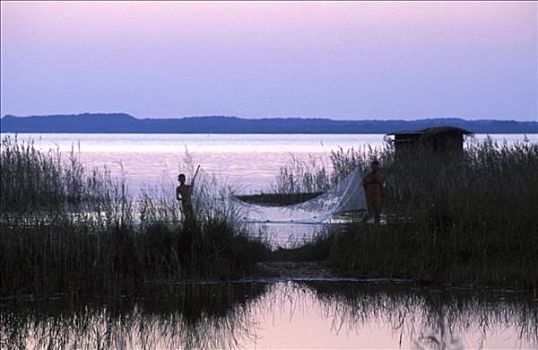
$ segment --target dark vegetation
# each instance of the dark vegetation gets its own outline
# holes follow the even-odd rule
[[[155,133],[285,133],[312,133],[316,134],[341,133],[345,134],[354,133],[388,133],[406,130],[416,130],[443,125],[453,125],[477,133],[526,133],[533,134],[538,133],[538,121],[488,120],[467,120],[456,118],[443,118],[412,120],[337,120],[318,118],[274,118],[246,119],[228,116],[204,116],[167,119],[150,118],[140,119],[124,113],[96,114],[85,113],[76,115],[57,115],[20,117],[9,115],[4,116],[1,120],[1,132],[28,133]]]
[[[446,289],[421,288],[416,284],[402,292],[396,285],[307,282],[301,285],[311,289],[340,327],[352,327],[372,319],[391,324],[400,337],[417,334],[417,344],[428,347],[453,341],[452,335],[469,328],[485,331],[489,325],[516,326],[521,338],[534,343],[538,334],[535,300],[526,293],[510,292],[506,289],[537,289],[538,225],[538,144],[499,145],[490,141],[469,146],[460,158],[426,152],[395,156],[391,146],[383,149],[337,150],[331,154],[331,168],[296,163],[282,169],[281,192],[290,191],[284,184],[292,178],[294,191],[326,190],[359,166],[365,169],[372,158],[380,159],[386,179],[386,225],[350,224],[336,226],[300,247],[270,251],[266,242],[249,236],[245,228],[237,223],[235,210],[207,200],[210,183],[200,182],[197,222],[182,222],[175,200],[143,193],[135,200],[130,198],[127,183],[97,169],[90,170],[83,168],[74,152],[66,158],[55,151],[44,153],[14,139],[4,138],[1,151],[0,256],[0,348],[46,348],[179,347],[192,348],[234,348],[242,338],[251,337],[253,327],[250,307],[268,291],[266,283],[211,283],[220,280],[256,274],[259,261],[322,261],[341,273],[362,277],[407,278],[433,285],[481,286],[460,297]],[[88,294],[99,298],[86,303],[66,302]],[[499,286],[503,289],[489,298],[490,286]]]
[[[387,215],[387,225],[367,225],[355,223],[336,225],[303,246],[271,252],[266,242],[249,234],[247,228],[238,223],[238,213],[221,202],[210,203],[216,192],[210,190],[211,183],[199,184],[197,222],[184,222],[180,216],[177,202],[168,197],[155,197],[143,192],[136,200],[130,198],[126,180],[112,178],[106,170],[84,169],[73,152],[65,163],[58,151],[38,152],[32,146],[7,137],[3,140],[1,156],[0,272],[2,276],[0,296],[61,293],[73,295],[95,294],[110,295],[146,293],[160,283],[171,283],[188,280],[237,278],[258,273],[257,263],[263,261],[324,261],[341,273],[369,277],[406,278],[433,284],[469,285],[493,285],[538,289],[538,221],[536,217],[538,210],[538,144],[530,143],[512,145],[498,144],[488,141],[467,147],[462,155],[455,157],[425,152],[395,156],[392,148],[336,150],[331,155],[331,167],[327,170],[320,163],[294,164],[283,168],[276,190],[285,193],[324,191],[347,175],[357,166],[365,169],[372,158],[380,159],[386,179],[386,195],[384,211]]]
[[[200,199],[196,221],[182,221],[177,202],[165,197],[156,199],[143,192],[136,201],[130,198],[126,182],[122,179],[113,180],[107,172],[96,169],[88,171],[82,166],[74,153],[70,155],[68,163],[64,163],[59,152],[51,151],[47,154],[37,151],[31,143],[24,143],[8,137],[2,140],[1,160],[0,271],[2,278],[0,297],[29,294],[46,295],[59,292],[73,295],[96,294],[116,295],[145,293],[155,281],[166,280],[170,282],[204,278],[231,278],[249,275],[255,272],[256,264],[268,254],[269,249],[263,241],[248,236],[244,228],[237,224],[231,211],[226,211]]]
[[[261,205],[270,206],[277,206],[298,204],[317,197],[324,192],[307,192],[299,193],[289,192],[287,193],[266,193],[250,195],[241,195],[235,196],[239,199],[247,203],[253,203]]]
[[[326,260],[334,267],[348,274],[373,277],[408,278],[429,283],[459,285],[463,284],[496,285],[538,289],[538,217],[538,143],[528,143],[511,145],[495,143],[490,140],[480,144],[472,144],[459,156],[433,153],[426,150],[418,150],[412,154],[400,154],[396,157],[392,148],[357,150],[337,150],[330,155],[334,171],[304,164],[300,172],[295,171],[298,167],[293,163],[281,171],[281,183],[294,181],[294,188],[299,190],[328,188],[358,165],[364,169],[373,158],[380,159],[386,182],[386,196],[383,210],[387,215],[387,225],[367,225],[356,223],[333,227],[328,233],[321,235],[308,244],[290,251],[279,251],[280,256],[294,255],[305,260]],[[311,179],[317,179],[313,187]]]

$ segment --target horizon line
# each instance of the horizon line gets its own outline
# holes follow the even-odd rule
[[[408,122],[425,120],[448,119],[452,119],[466,121],[476,121],[480,122],[493,121],[530,122],[538,123],[538,117],[534,120],[504,119],[489,118],[487,119],[471,119],[455,116],[443,116],[421,117],[414,119],[401,119],[404,117],[389,117],[385,119],[366,119],[336,119],[329,117],[288,116],[287,117],[279,116],[248,117],[244,116],[228,115],[197,115],[183,116],[161,117],[144,117],[136,116],[126,112],[84,112],[80,113],[67,113],[53,114],[31,115],[16,115],[8,113],[3,115],[0,119],[8,117],[22,118],[39,117],[76,116],[82,116],[87,115],[91,116],[96,115],[123,115],[131,117],[137,120],[175,120],[201,118],[231,118],[245,120],[265,120],[269,119],[278,120],[294,119],[305,120],[326,120],[342,122],[349,122],[372,121],[376,122],[387,121],[393,121]]]

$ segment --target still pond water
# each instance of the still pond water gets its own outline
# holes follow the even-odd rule
[[[425,349],[479,349],[488,348],[509,349],[520,348],[529,349],[538,347],[538,301],[533,297],[515,292],[491,291],[444,290],[377,281],[357,282],[313,281],[262,282],[252,283],[234,283],[178,286],[172,296],[162,297],[156,288],[156,297],[134,300],[127,299],[71,304],[58,301],[28,303],[18,308],[2,308],[0,335],[2,348],[97,349],[211,349],[245,348],[256,349],[347,349],[372,348],[395,349],[402,348]]]
[[[101,300],[70,304],[61,299],[47,302],[27,302],[17,306],[0,300],[0,348],[138,349],[243,348],[277,348],[281,349],[390,348],[445,349],[480,348],[538,348],[538,302],[536,296],[510,291],[449,290],[417,287],[410,283],[398,283],[385,281],[284,280],[177,286],[172,293],[168,287],[155,286],[155,296],[144,299]],[[338,148],[379,147],[383,146],[383,135],[215,135],[57,134],[18,134],[20,140],[32,139],[41,150],[58,149],[65,155],[73,148],[84,164],[93,167],[107,167],[114,175],[124,174],[135,191],[146,186],[164,186],[172,191],[178,171],[189,173],[190,166],[199,164],[208,173],[233,186],[241,193],[268,191],[274,182],[280,167],[293,157],[307,161],[312,157],[329,167],[328,154]],[[493,135],[494,140],[511,143],[524,141],[524,135]],[[483,140],[486,135],[476,135],[475,140]],[[530,135],[531,142],[538,142],[535,135]]]

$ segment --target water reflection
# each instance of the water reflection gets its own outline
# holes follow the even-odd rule
[[[306,282],[252,283],[236,283],[177,286],[165,293],[174,297],[159,297],[164,288],[155,288],[155,295],[142,299],[69,304],[59,300],[39,303],[3,304],[0,326],[1,348],[121,348],[164,349],[215,348],[394,348],[445,349],[496,347],[509,348],[535,348],[538,344],[538,301],[525,293],[418,288],[404,284],[310,281]]]
[[[130,300],[131,299],[93,301],[89,303],[73,304],[60,300],[3,306],[0,321],[0,349],[19,349],[23,348],[38,349],[153,349],[162,348],[171,349],[194,348],[211,349],[215,348],[222,349],[235,348],[239,339],[251,339],[254,327],[250,316],[252,303],[263,295],[267,289],[267,285],[258,283],[240,284],[184,285],[166,291],[166,297],[158,297],[163,292],[162,287],[146,299]]]
[[[426,349],[454,349],[493,347],[525,348],[538,346],[538,303],[536,299],[524,293],[493,291],[453,290],[429,288],[412,288],[394,285],[390,289],[381,284],[360,285],[349,283],[301,282],[312,290],[323,309],[326,317],[330,318],[335,332],[360,332],[374,324],[383,325],[389,330],[393,339],[398,340],[398,346]]]

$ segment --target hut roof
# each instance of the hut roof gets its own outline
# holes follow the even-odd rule
[[[467,130],[458,127],[450,126],[440,126],[438,127],[432,127],[417,131],[405,131],[390,133],[386,135],[419,135],[436,136],[442,134],[447,134],[454,133],[456,134],[469,135],[473,133]]]

